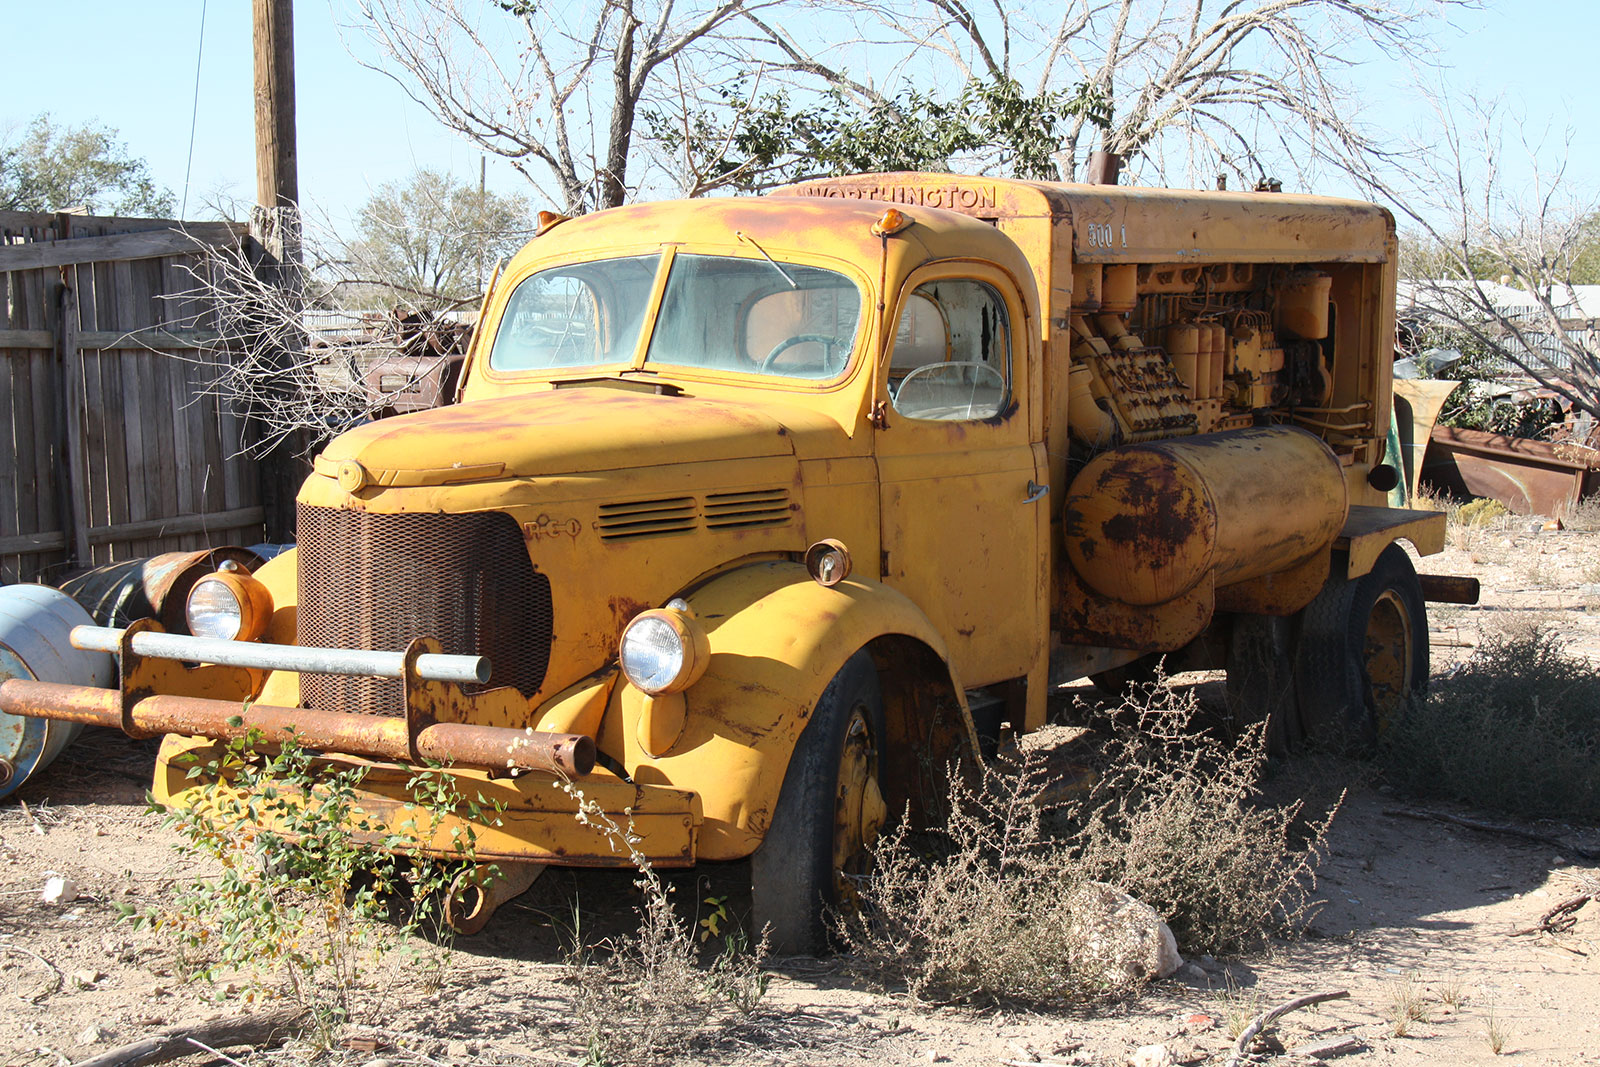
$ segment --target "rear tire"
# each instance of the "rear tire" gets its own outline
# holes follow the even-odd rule
[[[1387,727],[1401,715],[1408,703],[1426,693],[1430,654],[1425,604],[1411,559],[1397,543],[1383,550],[1370,573],[1352,581],[1331,577],[1317,598],[1303,610],[1296,656],[1297,699],[1308,735],[1340,749],[1368,751]]]
[[[1166,653],[1157,652],[1144,655],[1127,663],[1090,675],[1089,680],[1099,692],[1107,696],[1120,699],[1133,695],[1135,689],[1143,690],[1155,684],[1158,676],[1158,669]]]
[[[1265,721],[1265,745],[1268,756],[1279,757],[1291,755],[1303,746],[1304,732],[1295,697],[1295,680],[1291,651],[1290,619],[1263,615],[1240,615],[1235,617],[1230,634],[1226,665],[1226,695],[1230,729],[1235,737]]]
[[[845,663],[822,694],[792,756],[766,838],[752,857],[752,906],[757,937],[765,933],[770,951],[780,955],[819,954],[828,944],[825,909],[851,909],[855,900],[855,879],[867,873],[870,851],[887,814],[879,781],[879,747],[884,736],[884,711],[875,665],[864,649]]]

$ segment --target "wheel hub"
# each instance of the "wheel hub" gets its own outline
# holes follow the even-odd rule
[[[1385,590],[1376,600],[1368,619],[1365,635],[1363,666],[1379,733],[1383,732],[1398,714],[1413,686],[1414,637],[1410,614],[1400,596],[1394,590]]]
[[[855,879],[867,872],[870,847],[876,840],[886,819],[887,809],[878,781],[878,754],[865,707],[858,706],[851,711],[841,754],[835,807],[833,861],[835,885],[840,905],[852,905],[857,896]]]

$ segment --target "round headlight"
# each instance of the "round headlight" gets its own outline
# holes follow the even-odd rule
[[[649,610],[635,617],[624,630],[620,640],[620,663],[623,673],[636,688],[651,695],[681,691],[694,683],[704,672],[709,656],[708,640],[691,615],[675,608]]]
[[[218,571],[201,579],[191,589],[186,604],[186,617],[190,633],[196,637],[250,641],[257,640],[265,630],[271,615],[272,607],[270,595],[263,584],[244,571]]]

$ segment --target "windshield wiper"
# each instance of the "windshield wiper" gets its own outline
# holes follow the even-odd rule
[[[800,287],[794,278],[775,260],[766,251],[761,245],[742,231],[736,231],[735,236],[740,240],[750,243],[778,272],[788,283],[791,288],[797,291]]]

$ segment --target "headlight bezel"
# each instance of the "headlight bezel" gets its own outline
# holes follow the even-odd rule
[[[190,590],[185,602],[185,623],[191,635],[224,640],[255,641],[263,635],[271,618],[273,607],[270,593],[260,581],[243,570],[218,570],[199,579]],[[211,596],[213,590],[230,596],[236,608],[237,623],[231,634],[212,629],[208,624],[196,625],[196,599]],[[213,612],[213,617],[227,617],[229,612]]]
[[[639,690],[652,696],[681,692],[695,683],[704,673],[709,661],[709,642],[705,633],[691,612],[682,607],[670,606],[665,608],[649,609],[637,615],[625,625],[619,638],[618,651],[619,668],[629,683]],[[630,637],[635,641],[649,641],[648,632],[658,637],[668,634],[676,645],[676,668],[666,677],[645,674],[630,664]]]

